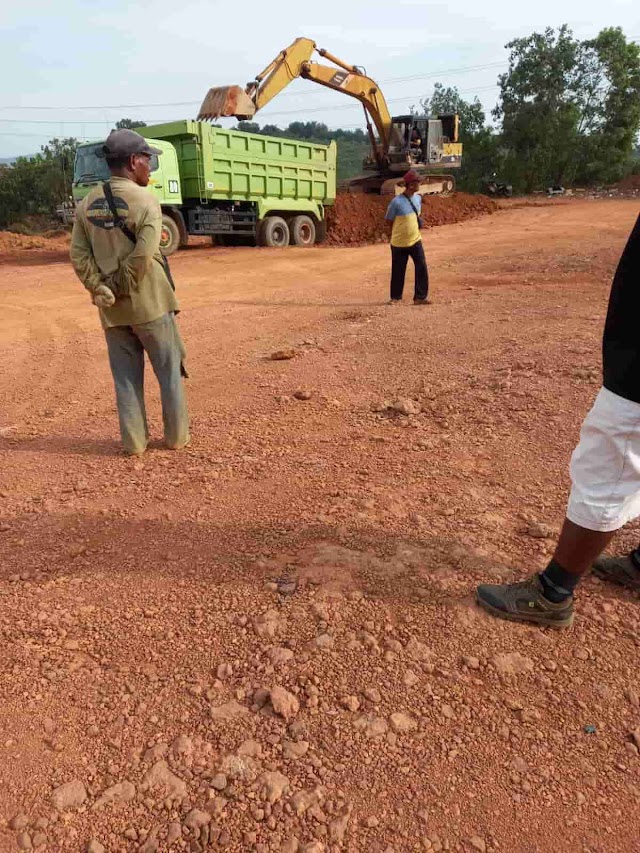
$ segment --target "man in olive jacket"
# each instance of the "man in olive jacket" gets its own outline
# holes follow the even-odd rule
[[[122,441],[126,454],[139,455],[145,451],[149,437],[144,400],[144,352],[148,355],[161,390],[165,444],[172,449],[179,449],[189,444],[189,423],[183,379],[184,348],[174,319],[179,308],[160,249],[162,215],[158,200],[147,190],[153,158],[163,152],[150,146],[141,135],[131,130],[118,130],[111,133],[102,149],[111,173],[110,181],[93,189],[78,206],[73,230],[70,255],[75,272],[92,296],[105,331],[111,369],[114,380]]]

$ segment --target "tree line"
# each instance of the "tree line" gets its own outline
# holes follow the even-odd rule
[[[478,98],[466,102],[456,88],[436,83],[432,93],[410,109],[415,113],[459,112],[464,154],[457,186],[471,192],[481,191],[491,174],[513,185],[515,192],[529,192],[553,185],[611,185],[631,172],[640,173],[640,150],[637,139],[640,128],[640,45],[628,40],[620,27],[605,28],[592,40],[577,40],[567,25],[508,42],[508,69],[498,77],[499,96],[489,122]],[[70,195],[77,139],[52,139],[36,156],[18,158],[14,164],[0,166],[0,228],[31,214],[46,213]],[[322,142],[338,141],[338,180],[347,179],[360,173],[364,156],[369,152],[368,136],[363,130],[329,129],[324,123],[296,121],[285,127],[240,121],[237,128],[250,132]],[[123,117],[115,127],[140,127],[146,123]]]
[[[14,163],[0,165],[0,228],[22,221],[25,217],[52,214],[56,207],[71,196],[75,153],[80,141],[72,137],[51,139],[35,156],[17,158]],[[144,122],[124,118],[115,124],[117,128],[131,128],[146,126]]]

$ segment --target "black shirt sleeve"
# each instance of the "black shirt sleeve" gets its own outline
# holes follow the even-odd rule
[[[603,338],[603,384],[609,391],[634,402],[640,403],[640,216],[639,216],[629,238],[619,263],[613,280]]]

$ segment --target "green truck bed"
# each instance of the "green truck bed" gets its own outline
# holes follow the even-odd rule
[[[336,193],[336,143],[327,145],[266,136],[212,126],[208,123],[187,120],[139,128],[144,137],[170,141],[177,151],[183,198],[206,200],[269,200],[268,207],[273,208],[273,202],[284,201],[290,211],[292,202],[302,202],[301,210],[309,200],[318,205],[334,204]]]

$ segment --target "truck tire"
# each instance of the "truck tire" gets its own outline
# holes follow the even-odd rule
[[[288,245],[290,240],[290,233],[288,224],[282,217],[276,216],[268,216],[259,223],[257,231],[257,245],[271,247],[283,247]]]
[[[302,247],[309,247],[314,245],[316,241],[316,225],[311,217],[304,215],[299,215],[292,218],[289,224],[291,239],[291,244]]]
[[[162,213],[162,223],[160,245],[160,249],[165,256],[169,256],[175,252],[179,246],[181,241],[180,229],[172,217],[165,213]]]

